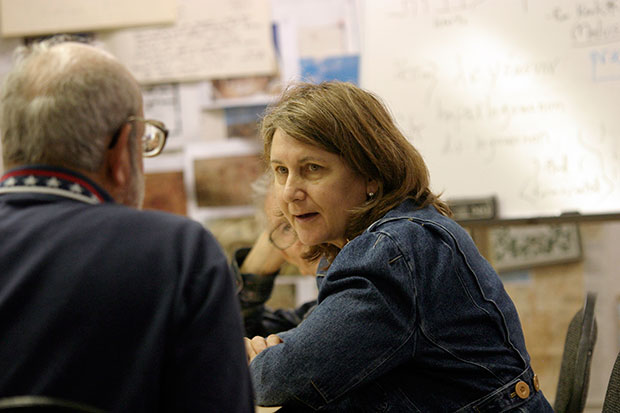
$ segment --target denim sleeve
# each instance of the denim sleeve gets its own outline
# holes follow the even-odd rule
[[[415,305],[415,294],[413,280],[413,265],[402,253],[396,242],[387,235],[379,233],[364,233],[348,244],[337,256],[320,286],[318,304],[314,310],[299,326],[280,335],[283,343],[267,349],[259,354],[250,365],[257,404],[269,406],[300,402],[314,409],[333,402],[362,385],[374,380],[412,357],[414,349]]]
[[[269,299],[272,293],[277,272],[267,276],[260,276],[256,274],[241,273],[240,268],[249,252],[249,248],[243,248],[236,251],[233,257],[232,268],[237,281],[238,295],[244,323],[246,337],[263,336],[278,333],[291,329],[298,325],[316,302],[306,303],[296,309],[279,309],[273,310],[265,306],[265,302]]]

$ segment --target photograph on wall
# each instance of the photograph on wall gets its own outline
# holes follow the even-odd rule
[[[258,141],[239,138],[233,138],[228,140],[199,143],[193,143],[187,146],[184,157],[185,186],[188,192],[188,214],[203,223],[206,219],[246,216],[253,213],[254,209],[251,185],[264,170],[263,161],[261,157],[262,147]]]
[[[244,77],[216,79],[212,80],[213,88],[213,100],[227,100],[258,97],[268,97],[280,93],[279,79],[275,75],[269,76],[250,76]]]
[[[237,137],[259,140],[259,122],[266,109],[266,105],[258,105],[260,106],[233,107],[225,109],[227,137],[232,138]]]
[[[314,276],[300,275],[297,273],[281,274],[276,278],[274,288],[271,297],[265,304],[272,308],[296,308],[310,301],[316,300],[318,293],[318,289],[316,283],[316,279]]]
[[[265,305],[271,308],[275,308],[290,309],[295,308],[296,300],[296,284],[291,282],[285,283],[282,282],[275,284],[269,299]]]
[[[182,215],[187,215],[187,198],[184,183],[183,170],[178,171],[172,171],[145,173],[145,196],[143,205],[143,209],[148,209],[164,211]]]
[[[211,231],[222,247],[228,258],[231,259],[234,253],[237,249],[252,246],[262,230],[254,215],[239,217],[217,218],[207,219],[203,221],[203,225]]]
[[[346,82],[350,82],[357,85],[359,84],[359,55],[350,55],[346,56],[332,56],[324,58],[302,58],[300,62],[302,79],[309,82],[318,83],[335,80]]]
[[[213,207],[243,205],[249,205],[252,201],[250,184],[262,173],[262,162],[259,155],[245,155],[199,159],[194,160],[195,187],[197,206],[202,207]]]

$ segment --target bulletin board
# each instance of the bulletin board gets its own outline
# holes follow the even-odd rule
[[[557,215],[566,211],[579,211],[582,215],[620,212],[620,1],[570,0],[365,0],[362,9],[361,85],[381,97],[392,111],[402,130],[423,155],[430,169],[432,188],[448,199],[497,196],[499,217],[509,218]]]

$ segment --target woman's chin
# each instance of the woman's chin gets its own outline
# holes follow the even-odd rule
[[[317,238],[313,237],[304,237],[299,234],[298,233],[298,238],[301,244],[302,244],[306,247],[311,247],[323,243],[323,241],[321,240],[317,240]]]

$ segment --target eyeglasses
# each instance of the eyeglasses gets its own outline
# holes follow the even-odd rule
[[[145,122],[145,128],[144,133],[141,139],[142,145],[142,155],[145,157],[153,157],[159,155],[162,151],[165,145],[169,132],[168,130],[162,122],[156,120],[146,119],[135,116],[130,116],[124,123],[136,121]],[[122,125],[114,135],[108,147],[109,150],[115,146],[119,138]]]
[[[269,236],[269,240],[277,249],[284,250],[292,246],[298,240],[297,235],[295,231],[289,222],[285,221],[275,227],[271,232]]]

